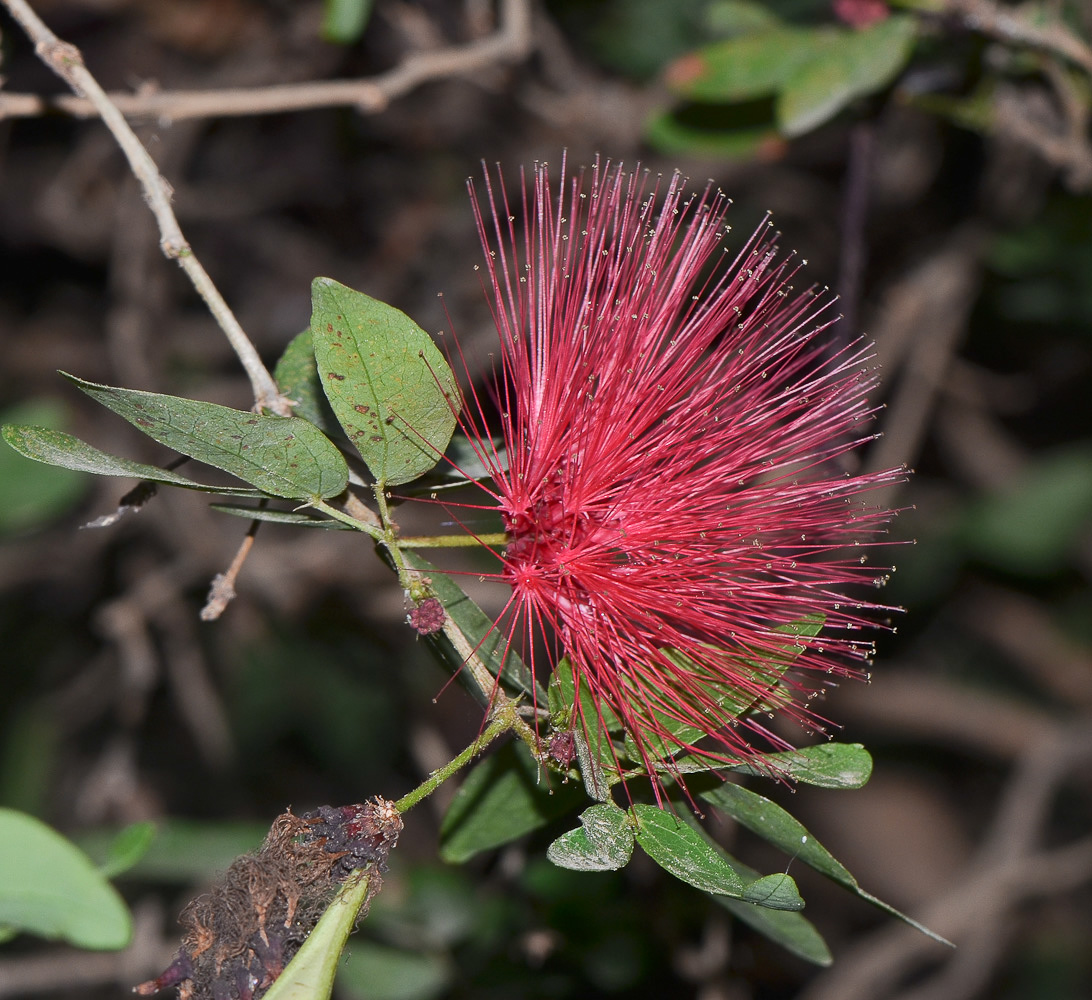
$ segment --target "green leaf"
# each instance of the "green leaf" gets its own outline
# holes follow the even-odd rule
[[[739,718],[751,710],[776,708],[780,699],[773,697],[784,673],[806,648],[799,642],[764,651],[751,658],[739,657],[731,668],[756,686],[768,687],[767,699],[758,698],[750,691],[715,680],[708,680],[706,691],[720,713],[709,712],[710,721],[708,727],[698,727],[651,705],[640,707],[643,711],[651,713],[664,737],[655,732],[647,732],[642,735],[646,751],[663,762],[686,747],[691,746],[721,724],[724,717]],[[776,627],[774,632],[795,637],[814,637],[821,631],[826,617],[821,614],[811,614],[794,622]],[[669,648],[663,650],[664,655],[676,665],[681,673],[694,677],[708,676],[708,670],[681,651]],[[627,756],[636,763],[643,760],[633,736],[627,733],[624,746]],[[720,765],[713,760],[702,767],[686,769],[717,769]],[[700,758],[687,758],[693,764]]]
[[[621,780],[611,755],[609,738],[597,727],[590,738],[582,727],[578,727],[572,731],[573,744],[580,772],[587,795],[594,800],[604,803],[608,798],[611,785]]]
[[[291,499],[327,498],[341,493],[348,483],[348,468],[339,451],[313,424],[300,418],[265,415],[179,397],[99,385],[62,373],[84,392],[118,414],[157,441],[174,450],[243,479],[268,494]]]
[[[337,993],[358,1000],[429,1000],[445,991],[454,978],[454,972],[449,961],[440,955],[389,947],[370,941],[354,941],[340,963],[337,978]]]
[[[951,945],[948,941],[899,911],[863,890],[848,870],[839,862],[786,810],[767,799],[741,786],[727,783],[699,794],[701,798],[730,815],[741,824],[794,858],[798,859],[878,908],[915,928],[927,936],[941,943]]]
[[[746,887],[742,898],[746,902],[777,910],[799,911],[805,907],[804,901],[800,895],[794,879],[786,873],[766,875],[757,879]]]
[[[323,392],[316,364],[313,339],[310,327],[293,338],[285,349],[274,370],[274,378],[281,392],[296,405],[292,413],[318,426],[330,438],[341,436],[343,432],[335,417]]]
[[[991,135],[996,131],[999,105],[997,91],[1001,81],[994,77],[985,77],[968,95],[958,95],[923,92],[900,95],[906,105],[924,112],[928,115],[946,119],[958,126],[983,135]],[[1010,320],[1019,318],[1011,315],[1007,309],[1002,310]]]
[[[749,674],[752,683],[766,685],[768,689],[764,698],[754,698],[748,693],[729,688],[718,698],[718,705],[738,718],[748,712],[775,710],[787,699],[778,690],[784,674],[806,648],[803,643],[796,642],[771,649],[756,650],[752,658],[741,659],[737,666],[741,673]],[[825,614],[813,613],[793,622],[777,627],[772,631],[789,636],[813,638],[820,633],[825,622]]]
[[[313,527],[334,530],[355,530],[348,525],[334,519],[316,515],[301,511],[284,511],[252,506],[210,503],[212,510],[257,521],[266,521],[304,527]]]
[[[583,791],[574,784],[557,784],[556,779],[541,770],[524,745],[518,742],[508,744],[474,768],[461,786],[445,816],[440,828],[440,857],[447,862],[462,863],[482,851],[501,846],[545,825],[585,800]],[[547,784],[548,776],[554,783],[553,788]]]
[[[10,713],[0,729],[0,804],[34,815],[45,810],[52,781],[59,769],[59,753],[64,725],[48,696],[32,700],[24,694],[18,712]],[[9,674],[14,677],[16,671],[9,669]],[[12,655],[9,663],[18,662]]]
[[[575,17],[583,7],[579,22],[581,45],[590,47],[596,61],[613,71],[631,78],[646,78],[658,72],[667,60],[691,48],[708,37],[709,31],[705,15],[707,0],[625,0],[621,3],[601,3],[574,5],[569,9]]]
[[[240,855],[257,850],[268,830],[268,825],[255,823],[207,822],[168,819],[159,823],[157,835],[145,854],[125,873],[126,877],[151,881],[184,884],[205,881],[214,873],[226,869]],[[101,866],[108,864],[117,838],[115,830],[95,830],[79,835],[79,847]]]
[[[445,453],[445,460],[420,479],[414,482],[411,489],[404,491],[412,495],[422,495],[436,491],[454,489],[473,483],[478,483],[491,479],[494,469],[507,470],[507,453],[502,441],[492,441],[483,447],[489,451],[479,450],[479,446],[471,443],[464,434],[455,433]],[[496,509],[491,515],[484,511],[485,519],[495,521],[495,526],[487,529],[479,525],[479,531],[503,531],[500,509]],[[487,466],[483,458],[487,454],[492,465]]]
[[[108,857],[98,868],[104,877],[111,879],[132,869],[146,854],[155,838],[156,832],[155,824],[148,822],[136,822],[123,829],[114,839],[110,846]]]
[[[724,36],[741,36],[772,29],[780,26],[781,22],[777,14],[765,3],[754,0],[713,0],[707,5],[704,16],[708,30]]]
[[[132,932],[130,915],[124,901],[82,851],[51,828],[31,816],[8,809],[0,809],[0,929],[24,931],[45,937],[62,939],[78,947],[99,950],[117,950],[127,946]]]
[[[866,785],[872,771],[872,757],[862,744],[830,743],[763,756],[763,761],[769,763],[769,767],[747,764],[734,765],[728,769],[740,773],[768,777],[773,773],[782,775],[793,781],[825,788],[838,789],[856,789]]]
[[[644,138],[653,147],[664,153],[695,155],[732,160],[750,159],[765,149],[772,151],[785,144],[775,125],[771,111],[763,123],[740,126],[720,115],[712,117],[684,108],[660,112],[647,119],[644,126]]]
[[[777,104],[777,117],[782,132],[789,137],[799,136],[828,121],[853,100],[887,86],[907,62],[912,52],[916,31],[914,18],[907,15],[893,15],[862,30],[841,31],[799,63],[783,82]]]
[[[407,566],[427,576],[431,590],[490,671],[496,677],[499,668],[502,683],[509,692],[523,694],[531,698],[536,705],[545,705],[548,696],[514,649],[510,646],[508,637],[457,584],[450,574],[444,572],[413,550],[404,550],[402,554]],[[470,688],[477,693],[476,684]]]
[[[547,848],[547,858],[557,866],[574,870],[589,871],[617,870],[628,864],[632,854],[635,837],[631,823],[625,812],[612,803],[599,803],[588,808],[580,816],[581,827],[561,835]]]
[[[49,522],[74,507],[86,491],[88,483],[84,478],[60,469],[27,464],[7,449],[0,449],[0,531],[5,533],[30,529]],[[31,400],[6,410],[0,417],[0,424],[44,424],[57,429],[66,422],[66,413],[63,407],[49,400]],[[16,452],[29,458],[16,442],[10,442]],[[10,428],[4,426],[3,435],[7,439]],[[20,425],[11,429],[16,431],[29,429]],[[45,433],[58,433],[52,429]]]
[[[580,686],[579,706],[575,706],[576,692],[576,678],[570,661],[566,656],[556,666],[548,683],[548,697],[552,723],[557,730],[572,732],[579,768],[589,797],[602,802],[607,798],[610,786],[621,780],[615,750],[611,743],[610,734],[623,732],[623,724],[608,704],[596,703],[587,683]]]
[[[1006,571],[1035,576],[1055,572],[1074,558],[1079,539],[1092,523],[1092,452],[1085,445],[1065,449],[1030,462],[1017,479],[1005,489],[972,505],[961,525],[962,540],[975,556]]]
[[[790,856],[799,860],[851,890],[857,890],[856,880],[799,822],[780,806],[742,786],[726,782],[717,787],[700,793],[702,799],[736,819],[739,823],[776,846]]]
[[[783,134],[792,137],[806,133],[834,116],[852,100],[887,86],[904,66],[912,53],[916,29],[914,17],[896,14],[860,31],[825,27],[810,29],[779,27],[742,35],[709,45],[679,59],[668,68],[665,79],[673,93],[690,101],[727,103],[748,101],[777,94],[777,122]],[[660,132],[670,134],[661,122]]]
[[[805,960],[824,967],[832,964],[833,958],[823,938],[811,923],[799,911],[772,909],[723,895],[712,895],[712,900],[732,913],[737,918],[782,947]],[[760,879],[759,873],[736,859],[729,856],[728,860],[743,881],[753,884]]]
[[[374,0],[325,0],[321,34],[326,41],[342,44],[349,44],[358,40],[363,34],[374,5]]]
[[[312,331],[321,384],[337,418],[378,482],[392,486],[413,481],[437,464],[450,440],[455,426],[460,396],[452,371],[428,335],[403,312],[327,278],[316,278],[312,285]]]
[[[821,965],[829,965],[832,959],[830,953],[820,935],[797,909],[779,909],[763,905],[761,900],[773,898],[769,895],[770,883],[756,871],[726,852],[715,842],[694,817],[684,813],[684,818],[696,836],[718,857],[733,870],[746,887],[745,892],[755,886],[766,886],[766,891],[754,893],[758,898],[750,902],[724,895],[711,894],[711,898],[746,923],[795,954]],[[789,902],[793,897],[787,895],[776,902]],[[781,875],[765,876],[767,880],[781,879]]]
[[[159,467],[131,461],[105,453],[71,435],[47,428],[16,425],[5,425],[2,430],[4,440],[21,455],[35,461],[72,470],[100,475],[133,478],[222,495],[245,496],[261,496],[263,491],[203,485]]]
[[[577,828],[566,832],[553,841],[547,848],[546,857],[555,865],[562,868],[579,871],[611,871],[620,869],[627,864],[632,852],[632,836],[629,851],[622,857],[604,853],[591,843],[583,828]]]
[[[721,102],[740,102],[776,93],[797,68],[830,43],[834,33],[831,29],[805,30],[793,28],[776,28],[768,31],[739,36],[704,47],[679,59],[667,68],[665,82],[674,94],[692,101]]]
[[[623,733],[623,723],[609,705],[598,705],[598,716],[595,703],[586,684],[581,687],[581,709],[579,713],[574,712],[575,692],[575,677],[571,662],[568,657],[564,657],[557,664],[548,681],[548,702],[552,721],[558,729],[568,729],[585,713],[591,717],[600,717],[606,732],[613,734]]]
[[[637,821],[637,842],[654,861],[674,876],[706,892],[742,897],[745,884],[717,850],[699,833],[669,811],[650,805],[637,803],[630,809]]]
[[[552,722],[558,729],[569,729],[576,721],[574,712],[575,696],[575,682],[571,663],[567,657],[559,661],[549,679],[547,688],[548,694],[548,705]]]
[[[278,978],[264,995],[264,1000],[327,1000],[331,993],[341,954],[349,935],[354,928],[359,911],[367,898],[371,875],[363,874],[359,877],[351,877],[338,893],[300,949]]]
[[[826,967],[832,965],[833,957],[823,938],[810,921],[797,911],[767,908],[725,896],[712,896],[715,902],[728,910],[736,917],[791,953],[818,966]]]

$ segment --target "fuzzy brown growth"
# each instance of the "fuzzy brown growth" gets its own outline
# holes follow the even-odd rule
[[[145,996],[176,985],[180,1000],[257,1000],[273,984],[305,940],[339,888],[355,871],[366,870],[372,879],[368,898],[379,888],[379,878],[403,825],[392,802],[377,798],[365,804],[336,807],[323,806],[299,817],[288,811],[277,817],[257,854],[240,856],[208,892],[189,903],[179,918],[184,931],[181,950],[161,976],[135,987],[135,992]]]

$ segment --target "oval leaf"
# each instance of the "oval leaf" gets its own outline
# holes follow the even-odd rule
[[[632,837],[630,851],[623,859],[603,853],[589,841],[583,827],[565,832],[548,846],[546,856],[555,865],[562,868],[579,871],[607,871],[618,870],[627,864],[632,852]]]
[[[27,456],[16,440],[12,440],[10,449],[0,447],[0,534],[35,528],[72,509],[80,500],[89,485],[88,480],[50,462],[29,467],[21,458]],[[7,439],[10,431],[16,432],[30,430],[25,424],[42,424],[51,430],[65,425],[70,418],[63,407],[48,399],[31,399],[5,410],[0,416],[0,422],[6,425],[21,425],[16,427],[3,426],[3,436]]]
[[[362,36],[372,11],[374,0],[326,0],[321,30],[322,37],[327,41],[346,45],[356,41]]]
[[[824,788],[839,789],[856,789],[864,786],[870,778],[872,770],[872,757],[862,744],[828,743],[800,749],[766,755],[762,767],[751,764],[734,765],[728,769],[739,773],[769,777],[771,773],[781,775],[793,781]]]
[[[772,105],[763,121],[756,123],[748,116],[738,123],[729,112],[722,114],[712,114],[706,107],[672,109],[655,114],[646,119],[644,127],[645,142],[664,153],[704,156],[730,160],[746,160],[765,150],[771,159],[785,143],[774,124]]]
[[[701,793],[701,798],[734,818],[741,824],[787,853],[851,890],[857,890],[857,882],[846,868],[842,865],[786,810],[766,798],[739,785],[726,783]]]
[[[833,960],[830,951],[822,937],[812,924],[798,911],[776,909],[722,895],[712,895],[712,899],[742,921],[795,955],[820,966],[829,966]],[[761,880],[760,873],[733,857],[725,854],[725,859],[745,883],[752,885]]]
[[[104,877],[112,879],[132,869],[146,854],[155,838],[156,832],[155,824],[144,821],[131,824],[120,832],[110,844],[108,856],[98,868]]]
[[[338,893],[300,949],[264,996],[263,1000],[327,1000],[331,993],[341,954],[347,940],[355,925],[358,914],[368,895],[370,877],[362,874],[357,877],[352,876]]]
[[[222,495],[259,496],[261,491],[209,486],[195,482],[173,472],[154,466],[127,460],[101,451],[69,434],[47,428],[16,425],[5,425],[2,430],[4,440],[15,450],[25,457],[46,464],[99,475],[133,478]]]
[[[211,403],[160,394],[100,385],[61,373],[91,397],[116,412],[146,434],[174,450],[243,479],[264,492],[287,499],[327,498],[342,493],[348,482],[348,468],[338,449],[311,423],[300,418],[257,414]]]
[[[547,858],[557,866],[577,870],[596,871],[617,870],[625,866],[631,858],[634,842],[634,833],[626,813],[612,803],[602,803],[591,806],[580,815],[581,828],[566,832],[547,848]]]
[[[460,396],[452,371],[428,335],[403,312],[327,278],[316,278],[312,285],[312,332],[321,385],[337,418],[377,481],[391,486],[413,481],[438,463],[454,431]]]
[[[742,897],[744,901],[771,909],[793,911],[798,911],[804,909],[805,904],[792,877],[786,873],[768,875],[757,879],[747,886]]]
[[[747,678],[753,685],[767,687],[767,698],[758,698],[741,687],[710,682],[704,686],[709,697],[727,716],[738,718],[749,711],[774,709],[780,699],[779,687],[784,674],[806,647],[798,642],[758,651],[753,658],[738,657],[732,669],[740,676]],[[699,728],[673,714],[650,705],[646,707],[657,721],[642,737],[646,750],[659,760],[664,761],[695,743],[718,725],[713,717],[707,726]],[[772,631],[791,637],[815,637],[822,631],[825,615],[816,613],[777,627]],[[703,669],[682,651],[666,647],[662,652],[685,673],[699,677]],[[644,760],[632,735],[627,733],[624,744],[627,755],[636,763]],[[699,769],[716,769],[716,762],[709,762]],[[693,760],[688,760],[686,770],[692,770]]]
[[[293,414],[318,426],[328,437],[340,436],[342,432],[323,392],[318,375],[311,332],[309,328],[293,338],[285,349],[275,368],[273,375],[278,387],[285,396],[296,404]]]
[[[85,854],[50,827],[30,816],[10,809],[0,809],[0,928],[21,930],[49,938],[60,938],[78,947],[99,950],[118,950],[128,945],[132,930],[129,912],[121,897]]]
[[[810,31],[791,28],[778,28],[721,41],[684,56],[668,67],[664,78],[672,92],[691,101],[734,102],[749,100],[774,93],[787,81],[799,65],[810,58],[829,41],[829,31]]]
[[[742,880],[712,845],[691,827],[669,812],[648,804],[634,804],[632,811],[638,822],[636,841],[655,862],[676,877],[706,892],[741,897],[745,889]]]
[[[700,797],[733,817],[742,825],[849,890],[860,898],[913,927],[939,943],[951,945],[946,939],[862,889],[849,871],[839,862],[788,812],[769,800],[740,786],[726,783],[717,788],[702,792]]]
[[[833,960],[830,950],[816,928],[798,911],[772,909],[724,896],[713,896],[714,901],[760,933],[802,959],[823,967],[831,965]]]
[[[804,134],[832,118],[852,100],[880,89],[891,82],[910,57],[916,31],[914,19],[907,15],[894,15],[865,29],[839,32],[832,42],[798,65],[785,82],[780,93],[776,108],[779,125],[785,135],[792,137]]]

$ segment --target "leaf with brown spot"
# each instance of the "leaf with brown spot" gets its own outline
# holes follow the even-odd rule
[[[438,464],[455,427],[460,398],[453,373],[427,333],[401,311],[327,278],[316,278],[312,286],[312,328],[315,353],[322,384],[335,415],[377,481],[391,486],[411,482]]]

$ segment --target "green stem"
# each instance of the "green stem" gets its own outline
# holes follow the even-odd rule
[[[421,536],[398,539],[398,545],[403,548],[412,549],[486,546],[488,547],[504,545],[508,540],[507,534],[502,532],[475,535],[465,534],[456,534],[436,536]]]
[[[382,541],[385,534],[382,530],[343,511],[331,505],[318,497],[309,502],[312,507],[328,516],[357,530],[367,533],[374,539]]]
[[[450,616],[446,616],[443,630],[479,689],[490,702],[493,721],[485,732],[489,732],[499,719],[505,720],[503,731],[512,730],[533,752],[537,752],[538,742],[534,728],[516,714],[517,704],[500,690],[496,679],[488,669],[462,631]],[[426,547],[413,542],[429,541],[434,542],[440,539],[398,539],[396,526],[391,518],[383,484],[377,483],[373,489],[382,528],[357,519],[319,499],[312,502],[314,508],[369,535],[385,547],[390,555],[402,587],[416,601],[428,594],[422,593],[423,585],[420,575],[407,565],[401,551],[401,547]],[[503,543],[505,536],[486,535],[477,537],[465,536],[471,544],[495,544]]]
[[[498,737],[513,728],[515,717],[514,712],[504,712],[497,715],[474,741],[463,751],[447,764],[431,773],[425,781],[396,802],[395,807],[399,813],[404,813],[426,797],[468,763]]]

